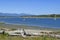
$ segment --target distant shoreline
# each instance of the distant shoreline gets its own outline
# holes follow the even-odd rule
[[[60,18],[60,17],[32,17],[26,16],[28,17],[21,16],[23,17],[19,16],[0,16],[0,18]]]
[[[52,17],[19,17],[22,18],[54,18]],[[60,17],[56,17],[56,18],[60,18]]]

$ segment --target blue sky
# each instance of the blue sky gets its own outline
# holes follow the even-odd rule
[[[39,14],[37,15],[44,14],[60,14],[60,0],[0,0],[0,12],[7,13],[21,13],[34,14]]]

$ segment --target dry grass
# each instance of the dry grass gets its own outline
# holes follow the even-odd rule
[[[51,37],[45,36],[41,36],[31,37],[27,37],[23,38],[22,36],[9,36],[6,34],[2,35],[4,34],[0,34],[0,40],[60,40],[60,39]]]

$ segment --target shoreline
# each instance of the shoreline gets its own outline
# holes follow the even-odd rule
[[[19,24],[13,24],[9,23],[5,23],[1,25],[8,28],[22,28],[33,29],[40,29],[44,30],[42,29],[47,30],[60,30],[60,28],[55,28],[45,27],[39,26],[41,27],[37,26],[27,25],[23,24],[25,25]]]
[[[60,18],[60,17],[25,17],[21,16],[23,17],[15,16],[9,16],[1,17],[0,15],[0,18]]]

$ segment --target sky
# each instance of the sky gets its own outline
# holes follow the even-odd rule
[[[0,12],[5,13],[16,13],[20,14],[20,13],[33,14],[37,15],[46,14],[60,14],[60,0],[0,0]]]

